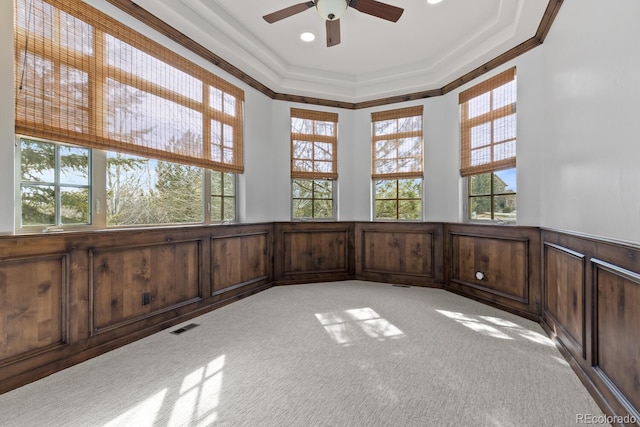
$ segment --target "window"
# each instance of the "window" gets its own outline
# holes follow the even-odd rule
[[[372,174],[374,197],[374,220],[422,220],[423,150],[423,106],[372,113],[372,162],[373,170]]]
[[[233,222],[236,218],[236,175],[232,173],[207,170],[194,166],[114,152],[107,152],[24,137],[18,137],[17,166],[20,176],[18,187],[17,230],[38,232],[54,227],[66,229],[116,227],[144,225]],[[95,176],[103,175],[104,179],[91,179]],[[103,165],[96,170],[94,165]]]
[[[210,214],[212,222],[233,222],[236,218],[236,175],[231,173],[211,171],[211,205]]]
[[[477,220],[495,220],[502,221],[506,223],[515,223],[516,217],[516,170],[514,168],[493,172],[489,172],[481,174],[471,175],[468,180],[469,205],[470,219]]]
[[[337,170],[337,132],[338,114],[305,110],[291,108],[291,167],[292,189],[292,219],[332,219],[336,218],[335,193],[335,181],[338,177]]]
[[[208,223],[236,220],[236,173],[243,173],[243,91],[79,0],[15,0],[15,31],[16,108],[14,125],[18,134],[16,173],[20,175],[17,191],[17,229],[27,231],[65,225],[65,229],[81,226],[94,227],[181,223]]]
[[[178,163],[233,173],[243,173],[243,91],[79,0],[16,0],[15,46],[16,92],[16,132],[27,136]]]
[[[86,225],[91,223],[90,201],[91,175],[90,150],[85,148],[54,144],[34,139],[19,139],[20,163],[20,215],[21,227],[35,226],[44,227],[51,227],[74,224],[79,225]]]
[[[468,178],[468,218],[475,220],[496,220],[512,223],[516,223],[516,133],[517,127],[516,104],[516,81],[515,68],[512,68],[459,94],[461,131],[461,176]]]

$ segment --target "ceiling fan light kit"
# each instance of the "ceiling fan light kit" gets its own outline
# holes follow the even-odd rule
[[[347,0],[316,0],[316,8],[321,17],[326,20],[336,20],[341,18],[346,11],[348,6]]]
[[[302,12],[310,8],[315,6],[321,17],[326,21],[327,43],[327,47],[335,46],[340,43],[340,18],[346,11],[350,7],[355,9],[362,13],[366,14],[392,22],[397,22],[402,14],[404,9],[374,0],[317,0],[296,4],[263,16],[264,20],[271,24]]]

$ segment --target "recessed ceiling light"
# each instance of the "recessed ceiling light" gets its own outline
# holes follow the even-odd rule
[[[428,0],[426,1],[430,4],[437,4],[441,2],[443,0]]]
[[[306,42],[310,42],[314,40],[315,39],[315,35],[313,33],[309,32],[305,32],[300,35],[301,40],[305,41]]]

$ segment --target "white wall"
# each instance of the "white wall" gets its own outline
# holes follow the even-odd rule
[[[640,52],[637,45],[640,38],[640,1],[613,1],[581,0],[564,3],[544,44],[545,64],[544,70],[546,123],[542,130],[544,172],[541,189],[542,199],[541,226],[569,230],[640,243],[640,140],[637,129],[640,116]]]
[[[13,5],[11,1],[0,1],[0,107],[0,233],[12,233],[14,226],[14,103],[13,32]]]
[[[290,217],[289,112],[291,106],[339,113],[338,173],[338,219],[348,221],[368,221],[371,217],[371,197],[370,112],[420,104],[425,106],[425,220],[453,222],[462,220],[462,183],[459,174],[458,92],[512,66],[517,66],[518,90],[518,224],[548,227],[640,243],[640,144],[634,130],[638,115],[637,100],[640,96],[640,56],[635,45],[640,36],[640,28],[635,21],[640,14],[640,3],[629,1],[602,2],[586,0],[564,3],[544,44],[473,82],[445,96],[369,109],[353,111],[274,101],[169,40],[151,31],[105,2],[88,0],[117,18],[245,90],[245,173],[240,179],[240,218],[243,222],[288,221]],[[3,89],[0,106],[0,233],[12,233],[14,222],[13,121],[13,57],[12,4],[0,1],[0,80]]]

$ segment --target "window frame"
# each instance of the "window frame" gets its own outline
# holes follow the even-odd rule
[[[466,181],[466,221],[480,224],[493,223],[514,225],[517,224],[517,202],[516,205],[516,216],[513,222],[506,221],[503,219],[495,218],[495,197],[500,196],[512,195],[517,198],[517,191],[513,192],[496,192],[494,187],[495,185],[495,174],[502,171],[513,169],[515,174],[518,168],[509,168],[507,169],[502,169],[489,172],[484,172],[479,174],[475,174],[465,177]],[[471,200],[475,198],[481,198],[483,197],[489,197],[490,201],[491,214],[491,218],[484,219],[480,218],[472,218],[472,205]],[[472,194],[472,178],[484,174],[490,174],[490,193],[476,194]]]
[[[374,221],[387,222],[419,222],[424,221],[424,178],[390,178],[386,179],[372,179],[372,197],[373,201],[372,210],[372,216]],[[416,180],[420,181],[420,199],[406,198],[399,198],[399,180]],[[396,218],[380,218],[375,216],[376,212],[376,200],[395,200],[397,204],[396,209]],[[419,217],[414,219],[410,218],[399,218],[400,209],[399,209],[400,201],[410,201],[413,200],[419,200],[420,210]],[[396,198],[384,199],[380,199],[376,198],[376,184],[380,181],[396,181]]]
[[[243,141],[244,137],[244,91],[177,53],[82,1],[42,0],[45,12],[40,12],[36,5],[25,0],[15,0],[14,4],[15,74],[16,133],[89,148],[121,152],[171,162],[188,164],[202,168],[239,173],[244,171]],[[59,95],[63,79],[61,70],[84,75],[86,80],[72,80],[66,84],[76,86],[75,96],[87,104],[80,105],[73,95],[67,99]],[[123,104],[132,109],[124,100],[144,95],[145,106],[131,104],[140,110],[134,115],[129,110],[119,114],[114,106]],[[122,116],[126,135],[121,135],[110,127],[109,122],[118,120]],[[49,83],[54,96],[40,94],[36,89]],[[51,82],[37,75],[38,66],[50,72]],[[113,96],[112,83],[123,87],[124,95]],[[185,124],[190,126],[168,130],[175,122]],[[154,126],[158,133],[142,138]],[[62,14],[71,18],[71,25],[61,18]],[[21,21],[32,14],[35,18],[26,20],[28,27]],[[58,117],[52,114],[57,110],[65,111]],[[50,103],[46,111],[40,103]],[[158,121],[157,117],[164,117],[164,121]],[[157,110],[165,111],[163,116]]]
[[[460,167],[460,175],[465,181],[463,195],[464,221],[482,224],[492,223],[507,224],[517,224],[517,201],[515,206],[516,216],[513,222],[495,218],[495,197],[503,195],[513,195],[517,198],[517,181],[516,192],[506,193],[495,193],[494,188],[495,174],[505,170],[512,170],[517,171],[517,142],[518,138],[517,125],[518,116],[517,111],[517,95],[518,89],[516,67],[512,67],[459,93]],[[489,197],[491,218],[472,218],[472,200],[482,197]],[[485,174],[490,174],[490,194],[472,195],[472,178]],[[495,134],[501,129],[495,125],[500,120],[506,120],[509,116],[514,116],[515,127],[513,136],[507,136],[503,139],[497,140]],[[473,148],[473,128],[489,124],[488,143]],[[488,96],[488,110],[479,112],[470,118],[470,102],[483,96]],[[513,155],[496,160],[495,152],[496,148],[513,142]],[[473,165],[473,151],[488,150],[490,157],[486,162]],[[495,99],[497,89],[513,84],[512,92],[503,91],[504,98]],[[510,93],[513,98],[506,95]]]
[[[371,113],[371,157],[372,161],[371,190],[371,217],[373,221],[398,222],[407,222],[424,221],[425,210],[424,201],[425,182],[424,173],[424,153],[425,149],[424,134],[424,105],[409,107]],[[376,143],[381,140],[399,140],[405,138],[415,138],[420,137],[419,171],[396,171],[385,173],[376,172],[377,151]],[[420,208],[419,217],[415,219],[400,218],[400,200],[417,200],[415,199],[400,199],[399,180],[420,180]],[[400,131],[393,133],[376,135],[376,122],[405,119],[413,117],[420,117],[420,130]],[[377,218],[376,213],[376,205],[378,200],[396,200],[396,218]],[[380,181],[396,181],[396,199],[377,199],[376,183]],[[395,156],[396,164],[403,157]],[[394,151],[399,152],[397,143]],[[407,157],[416,159],[415,155]]]
[[[15,223],[14,228],[16,234],[23,234],[42,233],[60,231],[70,232],[128,229],[153,228],[172,227],[190,225],[210,225],[233,224],[239,222],[238,214],[239,210],[238,195],[238,174],[231,172],[214,171],[197,166],[203,175],[202,194],[202,222],[187,222],[107,225],[107,204],[106,200],[107,192],[107,157],[109,152],[102,150],[40,138],[36,138],[26,135],[15,135],[14,175],[15,179],[14,192],[16,202],[14,208]],[[89,212],[90,224],[60,224],[58,220],[58,212],[60,208],[60,200],[57,195],[55,201],[56,219],[56,225],[22,225],[22,171],[21,164],[22,156],[21,143],[22,139],[37,141],[54,145],[57,153],[60,146],[78,147],[89,151],[89,187]],[[234,195],[225,197],[234,199],[234,220],[211,220],[211,175],[216,172],[233,176]],[[55,175],[59,176],[59,164],[56,164]],[[59,182],[56,186],[56,194],[60,185]],[[166,161],[157,159],[147,158],[151,160]]]
[[[337,218],[337,208],[336,204],[337,194],[337,180],[331,179],[321,179],[299,178],[291,178],[291,215],[292,221],[314,221],[318,222],[325,221],[335,221]],[[331,217],[318,217],[314,216],[310,217],[298,217],[294,216],[294,200],[310,200],[312,204],[312,214],[314,211],[314,200],[331,200],[332,204],[332,213]],[[295,181],[300,181],[300,180],[312,182],[312,198],[295,198],[293,197]],[[331,199],[323,199],[314,197],[315,193],[316,181],[324,181],[331,182],[332,188],[332,195]]]
[[[291,108],[289,125],[290,137],[290,211],[291,221],[337,221],[338,152],[339,113],[335,113],[320,111],[295,108]],[[316,198],[316,184],[321,181],[331,182],[331,191],[332,215],[328,217],[315,217],[315,200],[329,200],[327,199]],[[294,198],[294,188],[297,181],[310,181],[312,186],[311,198]],[[312,217],[295,217],[295,200],[310,200],[312,205]],[[329,144],[331,148],[331,155],[329,159],[316,160],[316,144]],[[296,142],[311,144],[310,157],[294,157],[296,150]],[[294,120],[300,120],[309,121],[312,128],[311,133],[294,132]],[[329,135],[321,133],[316,133],[316,122],[333,124],[333,133]],[[327,163],[331,164],[331,170],[316,170],[316,163]],[[311,170],[306,170],[296,167],[296,161],[306,162],[310,164]]]

